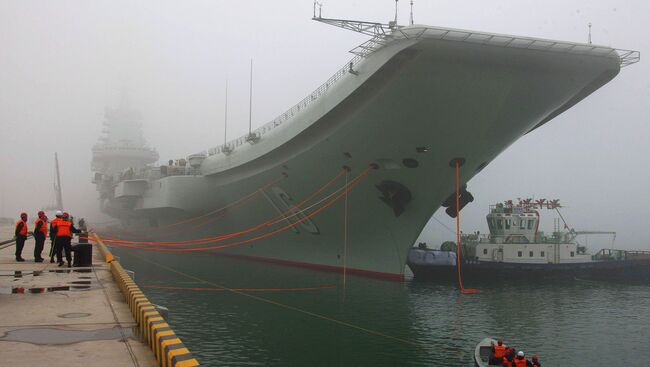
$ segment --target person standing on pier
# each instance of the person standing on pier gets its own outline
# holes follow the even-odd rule
[[[57,260],[59,267],[63,266],[64,264],[62,257],[62,253],[64,250],[68,266],[70,268],[72,259],[71,254],[71,245],[72,233],[79,233],[80,231],[73,226],[72,222],[69,221],[70,217],[68,213],[64,212],[60,220],[56,224],[55,228],[56,232],[55,243],[55,248]]]
[[[28,231],[27,221],[28,217],[26,213],[20,213],[20,220],[16,223],[15,232],[16,246],[15,255],[16,261],[21,262],[26,261],[22,257],[22,251],[27,237]]]
[[[56,234],[56,223],[61,220],[62,215],[62,211],[61,210],[57,210],[55,214],[56,218],[50,222],[50,235],[51,245],[49,253],[50,259],[50,263],[54,263],[55,250]]]
[[[44,247],[45,240],[47,236],[48,231],[47,222],[47,218],[43,211],[38,211],[38,218],[35,223],[34,235],[35,241],[34,256],[35,262],[43,262],[44,260],[41,255]]]

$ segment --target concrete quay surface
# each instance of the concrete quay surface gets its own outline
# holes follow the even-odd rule
[[[104,262],[100,253],[93,247],[93,268],[68,268],[49,263],[48,254],[50,245],[47,239],[43,255],[46,259],[44,263],[35,263],[33,257],[34,239],[27,239],[22,256],[26,262],[15,262],[15,245],[0,250],[0,366],[157,366],[156,358],[150,348],[134,334],[135,322],[123,295],[114,279],[108,264]],[[13,235],[12,227],[0,229],[0,239],[10,239]]]

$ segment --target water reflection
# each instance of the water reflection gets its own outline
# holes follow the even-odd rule
[[[650,351],[641,347],[650,337],[650,287],[613,285],[605,283],[579,282],[528,285],[503,283],[482,285],[480,294],[460,295],[454,286],[414,282],[398,283],[349,276],[345,292],[339,275],[240,260],[211,255],[184,255],[181,262],[178,256],[163,254],[142,254],[121,251],[122,263],[137,272],[139,285],[159,286],[144,290],[153,302],[170,308],[170,322],[177,333],[204,365],[251,365],[424,366],[473,365],[472,356],[475,345],[486,336],[502,337],[528,354],[538,354],[545,365],[621,365],[650,359]],[[231,288],[319,287],[331,283],[337,287],[303,292],[243,292],[253,297],[232,292],[190,291],[186,288],[212,288],[224,286]],[[132,254],[166,265],[208,282],[201,282],[136,258]]]

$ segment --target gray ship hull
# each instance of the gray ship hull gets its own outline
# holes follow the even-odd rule
[[[143,194],[104,200],[103,208],[129,226],[148,226],[141,233],[158,235],[148,239],[155,241],[211,237],[243,230],[274,218],[285,205],[296,205],[347,166],[352,179],[370,165],[377,165],[349,194],[347,213],[347,257],[344,252],[345,204],[342,200],[294,227],[257,241],[210,251],[284,263],[340,270],[394,278],[403,277],[408,251],[432,215],[455,189],[455,173],[449,162],[456,158],[465,159],[460,171],[461,182],[466,183],[501,152],[518,139],[584,98],[617,75],[620,61],[616,53],[601,55],[551,51],[434,39],[405,39],[392,42],[363,59],[333,87],[278,128],[267,131],[256,144],[243,143],[228,154],[217,152],[204,160],[197,175],[170,176],[151,181]],[[264,192],[241,205],[234,206],[212,216],[174,226],[168,225],[224,207],[263,188]],[[290,220],[255,232],[214,244],[230,244],[268,232],[287,224]],[[343,186],[342,177],[319,197]]]

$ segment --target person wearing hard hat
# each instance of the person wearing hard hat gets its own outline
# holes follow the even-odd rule
[[[50,222],[50,235],[51,245],[49,253],[50,259],[50,263],[54,263],[55,252],[56,234],[56,224],[61,220],[63,213],[61,210],[57,210],[55,214],[56,218]]]
[[[540,367],[542,366],[540,362],[539,361],[538,356],[534,355],[532,358],[532,365],[535,367]]]
[[[38,211],[38,218],[35,222],[34,235],[35,243],[34,254],[34,258],[35,262],[43,262],[44,260],[41,256],[47,234],[48,234],[47,219],[43,211]]]
[[[56,224],[55,228],[56,232],[55,249],[58,265],[60,267],[64,265],[62,253],[65,251],[65,255],[69,269],[72,266],[71,245],[72,234],[81,232],[75,228],[71,221],[68,213],[64,212],[60,220]]]
[[[489,363],[493,365],[499,365],[502,363],[503,359],[506,355],[506,353],[507,349],[503,342],[503,340],[499,339],[496,345],[492,344],[491,356],[490,361]]]
[[[523,351],[519,351],[513,361],[512,366],[515,367],[533,367],[533,366],[532,362],[526,359]]]
[[[513,365],[516,354],[516,352],[514,348],[510,347],[508,347],[506,351],[506,356],[503,358],[502,365],[508,367],[514,366]]]
[[[15,231],[15,239],[16,243],[15,256],[16,261],[21,262],[26,261],[22,257],[22,252],[25,242],[27,238],[28,230],[27,221],[28,217],[26,213],[21,213],[19,221],[16,222]]]

